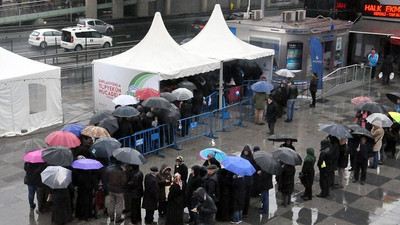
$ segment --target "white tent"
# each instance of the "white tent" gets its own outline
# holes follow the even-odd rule
[[[174,79],[212,71],[218,69],[220,65],[218,60],[211,59],[188,52],[175,42],[169,34],[164,24],[160,13],[156,12],[152,24],[147,34],[136,46],[125,52],[115,56],[103,59],[93,61],[95,110],[112,109],[114,105],[111,100],[121,94],[129,94],[134,95],[137,89],[149,87],[159,90],[159,80]]]
[[[63,118],[62,107],[60,75],[61,71],[59,67],[52,66],[28,59],[8,51],[0,47],[0,136],[13,136],[31,132],[37,129],[53,125],[62,122]]]
[[[274,50],[258,47],[245,42],[236,37],[230,30],[225,21],[220,5],[216,4],[208,22],[199,34],[190,41],[182,45],[183,48],[191,52],[204,56],[220,60],[220,62],[238,59],[244,59],[251,60],[274,55]],[[220,104],[222,104],[222,76],[223,72],[221,68],[220,73]],[[272,56],[271,58],[271,65],[272,63]]]

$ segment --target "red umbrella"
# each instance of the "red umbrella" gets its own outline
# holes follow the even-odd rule
[[[138,90],[137,90],[135,94],[135,97],[139,98],[140,100],[144,100],[150,97],[160,97],[161,95],[162,94],[158,91],[152,88],[143,88]]]
[[[25,162],[36,163],[42,163],[46,162],[42,159],[42,151],[46,149],[41,149],[39,150],[31,151],[27,153],[24,154],[23,159]]]
[[[79,146],[81,143],[79,139],[73,133],[66,131],[55,131],[50,134],[45,138],[45,142],[50,146],[57,146],[59,145],[64,146],[69,148],[73,148]]]
[[[400,45],[400,33],[398,33],[396,34],[392,36],[391,35],[390,42],[395,45]]]
[[[372,102],[371,98],[364,96],[358,96],[360,97],[356,97],[352,99],[351,98],[351,102],[356,105],[358,105],[365,102]]]

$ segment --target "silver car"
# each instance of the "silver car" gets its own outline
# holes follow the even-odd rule
[[[78,21],[78,22],[77,26],[81,27],[90,28],[97,30],[100,33],[110,35],[114,32],[114,28],[113,25],[108,24],[102,21],[97,19],[87,18],[80,18]]]

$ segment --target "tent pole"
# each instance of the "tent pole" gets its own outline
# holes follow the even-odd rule
[[[219,109],[222,109],[223,107],[223,61],[220,61],[220,66],[219,83]]]
[[[269,56],[271,57],[271,61],[270,72],[270,78],[272,82],[273,68],[274,70],[273,65],[274,55]]]

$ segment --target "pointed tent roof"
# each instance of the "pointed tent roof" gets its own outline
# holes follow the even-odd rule
[[[151,27],[146,35],[137,45],[125,52],[115,56],[93,61],[97,62],[129,68],[142,71],[157,73],[160,75],[160,80],[174,79],[212,71],[220,68],[220,64],[219,61],[190,53],[175,42],[168,32],[164,24],[160,13],[156,11]]]
[[[248,60],[274,55],[274,50],[262,48],[252,45],[241,40],[232,33],[226,23],[222,13],[220,5],[216,4],[208,22],[199,34],[190,41],[182,45],[183,48],[191,52],[193,52],[203,56],[225,61],[236,59],[250,59]]]

